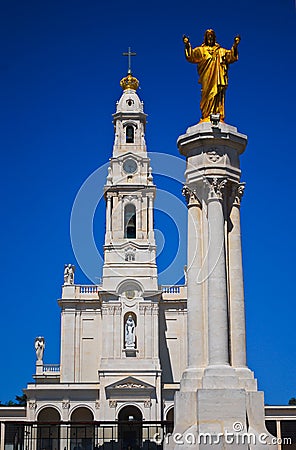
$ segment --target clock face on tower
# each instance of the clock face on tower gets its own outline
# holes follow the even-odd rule
[[[138,167],[137,164],[137,163],[134,159],[130,158],[128,158],[128,159],[124,161],[123,166],[124,171],[129,174],[132,174],[136,172]]]

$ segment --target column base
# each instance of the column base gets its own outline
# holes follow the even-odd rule
[[[182,378],[180,382],[180,390],[183,392],[190,392],[195,391],[198,389],[202,388],[202,378],[204,373],[204,369],[196,368],[187,368],[183,373]]]
[[[245,391],[257,391],[258,387],[257,386],[257,381],[254,377],[254,372],[253,372],[247,367],[238,367],[240,368],[235,368],[235,371],[239,379],[239,384],[240,388],[243,388],[247,390]]]
[[[213,448],[221,450],[262,450],[267,448],[276,450],[277,446],[271,444],[273,438],[267,431],[265,427],[263,392],[248,392],[244,389],[200,389],[195,392],[177,392],[175,398],[175,427],[172,435],[166,437],[164,446],[165,450],[176,450],[182,448],[198,450],[209,450]],[[263,432],[265,436],[262,441]]]
[[[226,365],[208,365],[204,372],[204,376],[202,382],[202,387],[205,389],[235,389],[239,388],[239,379],[233,367]]]

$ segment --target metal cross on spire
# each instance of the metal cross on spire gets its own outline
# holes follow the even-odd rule
[[[128,56],[128,74],[132,74],[131,67],[131,56],[136,56],[136,53],[135,52],[131,52],[131,47],[128,47],[128,52],[125,52],[124,51],[123,56]]]

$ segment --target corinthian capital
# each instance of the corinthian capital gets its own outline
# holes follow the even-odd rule
[[[226,185],[228,181],[226,178],[210,177],[212,178],[206,177],[205,176],[204,181],[207,185],[209,189],[208,201],[210,199],[223,199],[223,192]]]
[[[233,186],[233,192],[234,198],[233,205],[238,206],[240,206],[242,197],[243,197],[245,186],[245,182],[244,182]]]
[[[201,206],[199,199],[197,197],[195,190],[192,190],[187,186],[185,184],[182,190],[182,195],[185,196],[186,202],[188,206],[189,207],[194,205]]]

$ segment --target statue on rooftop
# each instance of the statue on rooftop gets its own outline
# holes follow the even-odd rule
[[[192,63],[197,64],[197,68],[199,76],[199,82],[201,85],[201,100],[200,105],[202,116],[200,122],[206,122],[211,120],[211,114],[219,115],[219,120],[224,122],[225,116],[224,106],[226,89],[228,85],[228,65],[238,60],[238,45],[240,41],[240,37],[238,34],[234,39],[233,47],[229,50],[222,48],[216,41],[216,35],[213,29],[209,29],[205,31],[204,42],[198,47],[192,48],[188,37],[183,34],[183,40],[185,48],[185,56],[187,60]]]
[[[45,341],[44,337],[39,336],[35,338],[34,346],[35,346],[36,355],[37,361],[41,361],[43,360],[43,356],[45,347]]]
[[[71,264],[65,264],[64,269],[64,285],[72,285],[74,284],[74,280],[75,266]]]

